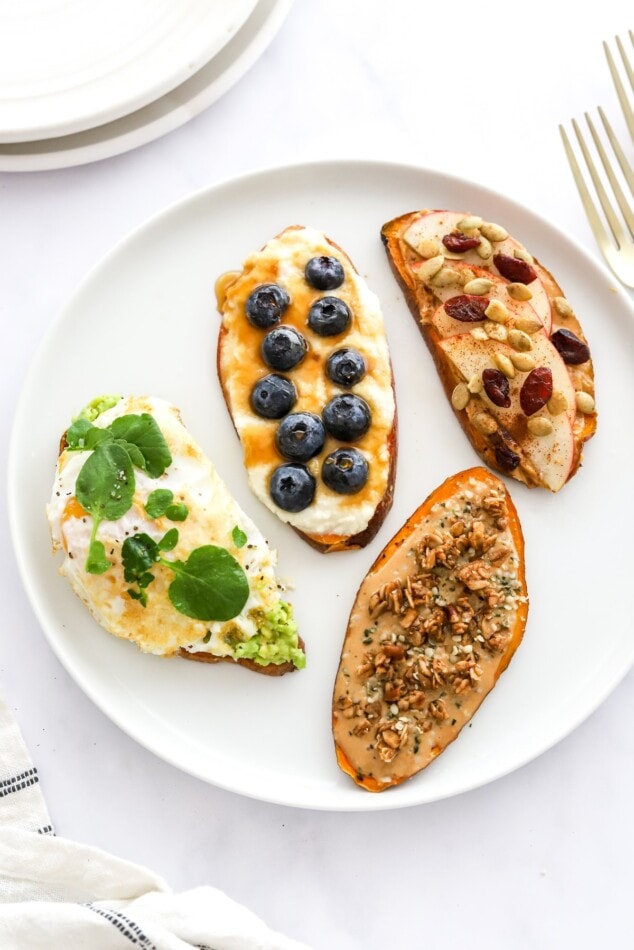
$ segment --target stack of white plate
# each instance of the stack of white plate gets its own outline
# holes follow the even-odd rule
[[[23,171],[49,169],[82,164],[114,155],[146,143],[175,128],[208,107],[247,71],[274,37],[293,0],[71,0],[0,0],[0,171]]]

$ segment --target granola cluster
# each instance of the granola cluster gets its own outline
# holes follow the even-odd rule
[[[347,689],[336,697],[336,706],[354,736],[367,737],[367,750],[374,750],[383,763],[391,763],[403,748],[417,753],[424,734],[441,725],[452,726],[471,693],[479,690],[479,682],[488,664],[493,664],[509,642],[521,591],[518,575],[518,556],[513,547],[505,513],[504,495],[501,491],[473,489],[433,507],[431,527],[406,554],[407,571],[374,591],[368,602],[369,624],[364,634],[362,662],[353,670],[343,670]]]

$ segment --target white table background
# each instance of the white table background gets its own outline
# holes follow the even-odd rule
[[[18,578],[4,510],[0,524],[2,623],[0,689],[15,712],[34,757],[57,832],[152,867],[178,890],[209,882],[251,907],[274,927],[321,950],[447,946],[466,941],[471,948],[630,947],[634,795],[634,676],[631,672],[600,709],[563,742],[521,770],[479,790],[436,804],[373,814],[332,814],[283,808],[229,794],[177,771],[133,742],[97,710],[55,659],[35,620]],[[298,0],[276,39],[250,73],[212,108],[176,132],[134,152],[81,168],[48,173],[0,175],[0,312],[3,352],[1,434],[5,448],[22,380],[41,337],[85,274],[115,243],[157,211],[206,184],[260,167],[313,158],[362,157],[401,160],[447,171],[499,190],[547,217],[595,250],[560,144],[557,124],[601,103],[623,130],[600,41],[630,28],[625,0],[604,0],[592,10],[537,0],[531,4],[455,0],[450,4],[395,0]],[[633,558],[627,530],[621,555]],[[631,610],[623,604],[624,623],[631,623]]]

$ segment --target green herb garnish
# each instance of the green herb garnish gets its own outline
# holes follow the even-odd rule
[[[103,574],[112,564],[106,557],[104,545],[95,539],[99,525],[104,520],[117,520],[131,507],[135,488],[135,481],[133,467],[128,453],[120,446],[113,443],[101,443],[96,447],[83,466],[78,476],[75,490],[78,502],[93,516],[92,533],[85,568],[88,573]]]
[[[150,493],[145,505],[145,509],[149,517],[155,519],[164,515],[170,520],[180,522],[185,520],[189,513],[188,507],[183,503],[173,503],[174,496],[172,491],[168,489],[158,489]]]
[[[169,588],[168,593],[173,606],[184,615],[203,621],[226,621],[238,615],[248,600],[249,588],[247,577],[241,566],[225,548],[209,545],[198,548],[191,552],[186,561],[171,561],[162,556],[160,552],[172,550],[178,541],[178,531],[172,528],[160,541],[154,542],[147,534],[138,534],[125,540],[122,550],[125,580],[129,583],[137,583],[138,591],[133,588],[128,590],[129,595],[146,606],[147,602],[146,589],[155,577],[150,570],[158,563],[171,570],[176,575]]]
[[[142,463],[134,462],[152,477],[156,478],[162,475],[172,462],[171,454],[160,428],[153,417],[147,413],[123,415],[115,419],[109,428],[115,440],[125,443],[130,452],[129,446],[133,446],[137,449]]]
[[[234,543],[237,548],[241,548],[245,545],[247,541],[247,534],[236,525],[232,531],[232,538]]]
[[[156,489],[150,493],[145,505],[145,509],[149,517],[153,519],[163,516],[173,501],[173,492],[168,489]]]
[[[67,448],[72,451],[92,451],[78,475],[76,489],[77,500],[93,517],[92,533],[85,568],[88,573],[102,574],[112,565],[106,556],[104,545],[95,538],[101,521],[121,518],[132,506],[135,487],[134,466],[155,478],[163,474],[172,461],[168,446],[161,431],[153,417],[146,413],[117,417],[110,426],[101,428],[93,425],[84,415],[76,419],[66,432]],[[172,520],[184,520],[181,506],[175,506],[177,517]]]
[[[169,506],[166,510],[165,514],[168,519],[175,522],[180,522],[185,521],[189,513],[188,507],[183,503],[177,503]]]

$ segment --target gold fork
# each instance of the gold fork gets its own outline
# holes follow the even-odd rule
[[[590,116],[585,112],[585,118],[595,146],[622,217],[622,222],[617,214],[598,173],[590,152],[576,121],[572,119],[572,125],[600,204],[612,234],[610,238],[584,180],[577,160],[563,126],[559,126],[567,158],[588,219],[596,241],[606,261],[619,280],[628,287],[634,288],[634,215],[631,202],[626,196]],[[603,110],[599,106],[598,111],[613,153],[616,157],[625,182],[634,197],[634,175],[622,148]],[[634,142],[634,114],[624,86],[607,43],[603,43],[604,50],[629,131]],[[630,85],[634,91],[634,74],[621,39],[617,37],[616,42]],[[629,30],[630,43],[634,46],[634,34]]]

